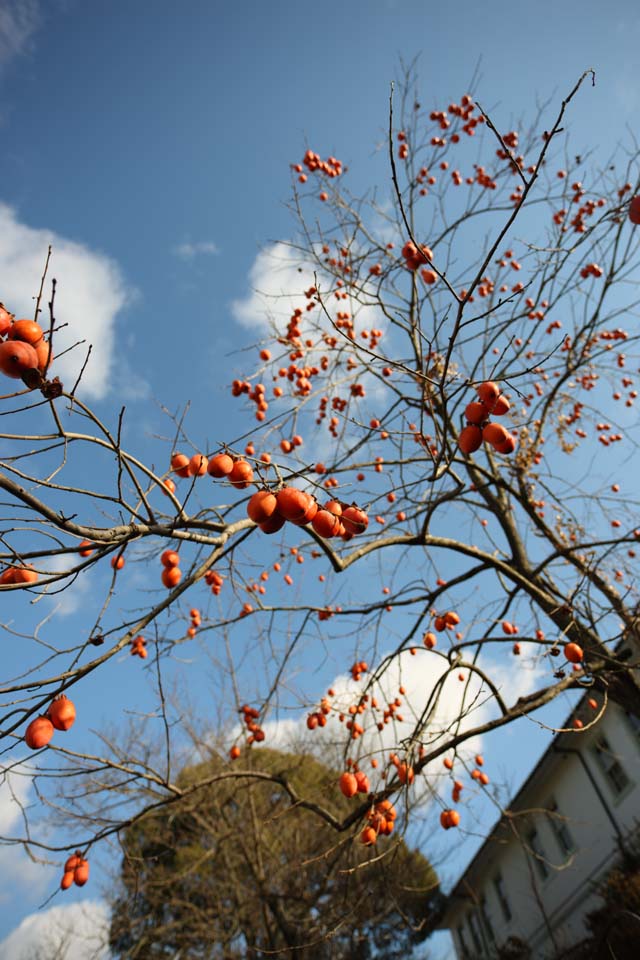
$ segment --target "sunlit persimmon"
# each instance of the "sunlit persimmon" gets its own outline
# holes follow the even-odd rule
[[[81,557],[89,557],[93,553],[95,548],[91,541],[85,539],[79,544],[78,551]]]
[[[277,511],[277,503],[276,496],[268,490],[259,490],[252,495],[247,504],[247,514],[252,521],[257,524],[261,524],[268,520]]]
[[[76,716],[76,710],[73,702],[64,695],[60,695],[52,703],[47,711],[47,715],[56,730],[63,731],[68,731],[74,723]]]
[[[488,419],[489,413],[486,406],[479,401],[472,401],[465,407],[465,418],[473,425],[481,425],[484,421]]]
[[[457,810],[448,809],[442,811],[440,815],[440,822],[442,827],[447,830],[453,827],[457,827],[460,822],[460,815]]]
[[[510,404],[508,400],[504,394],[501,394],[497,399],[493,407],[492,414],[494,416],[502,416],[508,412],[510,408]]]
[[[116,556],[112,557],[110,562],[113,569],[117,571],[123,568],[125,564],[125,557],[121,554]]]
[[[175,453],[171,459],[171,467],[178,476],[185,478],[189,476],[189,468],[190,460],[185,454]]]
[[[492,422],[485,425],[482,431],[482,437],[484,441],[493,445],[504,443],[509,435],[505,427],[501,424]]]
[[[54,733],[54,727],[50,719],[44,716],[40,716],[32,720],[25,732],[25,743],[32,749],[40,749],[48,744],[52,738]]]
[[[182,575],[180,568],[177,566],[172,566],[170,567],[164,567],[161,576],[162,583],[166,588],[171,589],[175,587],[180,582]]]
[[[253,471],[249,463],[241,459],[234,461],[233,467],[228,477],[229,482],[237,489],[244,489],[248,487],[253,480]]]
[[[174,567],[179,565],[180,558],[178,553],[175,550],[167,549],[161,554],[160,559],[163,566],[168,567]]]
[[[21,319],[14,322],[11,326],[8,332],[8,339],[11,340],[21,341],[35,346],[43,337],[43,331],[40,325],[35,321],[28,319]]]
[[[207,457],[201,454],[196,454],[191,457],[189,463],[188,474],[191,476],[198,477],[203,476],[207,473],[208,461]]]
[[[225,453],[220,453],[209,459],[207,470],[210,476],[220,479],[229,475],[233,469],[234,462],[231,456]]]
[[[285,519],[291,522],[297,522],[303,519],[309,507],[311,498],[307,493],[292,486],[285,486],[276,494],[278,511]]]
[[[368,517],[366,513],[355,505],[347,506],[343,511],[341,519],[345,529],[347,532],[355,535],[364,531],[368,525]]]
[[[38,356],[33,346],[21,341],[8,340],[0,343],[0,370],[7,376],[13,379],[19,379],[29,370],[38,368]]]
[[[463,453],[467,455],[476,451],[481,447],[483,438],[482,431],[479,426],[473,424],[469,424],[462,429],[458,437],[458,446]]]
[[[358,783],[354,774],[348,771],[346,771],[340,776],[339,785],[341,791],[345,797],[350,798],[356,795],[358,791]]]
[[[313,528],[319,536],[328,539],[338,535],[340,530],[341,524],[339,517],[327,510],[318,510],[312,521]]]
[[[76,867],[74,873],[74,881],[77,886],[83,886],[88,882],[89,876],[89,862],[85,859],[80,859],[79,863]]]
[[[579,663],[583,660],[584,654],[583,650],[576,642],[570,642],[564,645],[564,653],[567,660],[572,663]]]
[[[480,384],[476,387],[476,391],[481,402],[491,411],[500,394],[500,389],[497,383],[491,381],[487,381]]]

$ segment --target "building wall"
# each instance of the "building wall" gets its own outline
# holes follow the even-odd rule
[[[583,917],[599,903],[592,886],[611,868],[618,852],[617,837],[630,834],[640,823],[640,730],[616,705],[610,705],[601,721],[591,731],[562,737],[562,748],[580,753],[548,751],[534,778],[517,797],[512,809],[520,814],[493,832],[465,877],[466,894],[454,901],[447,912],[447,925],[452,930],[458,957],[492,956],[494,942],[500,944],[515,934],[528,943],[536,960],[552,956],[557,948],[569,945],[586,935]],[[554,800],[559,816],[549,816],[546,812]],[[499,876],[506,906],[502,903],[495,883]],[[605,737],[609,750],[597,750],[595,745]],[[462,950],[459,929],[464,931],[467,953]]]

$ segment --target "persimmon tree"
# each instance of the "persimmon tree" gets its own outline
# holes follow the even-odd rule
[[[425,858],[399,841],[381,862],[369,859],[365,847],[337,834],[309,810],[293,807],[286,792],[269,775],[287,775],[301,794],[328,794],[327,804],[336,818],[349,814],[349,800],[333,788],[339,775],[308,755],[287,754],[264,748],[249,755],[246,762],[255,775],[240,792],[232,781],[218,781],[215,776],[226,769],[226,760],[214,754],[206,763],[184,769],[177,778],[187,795],[171,806],[160,807],[124,831],[121,881],[113,907],[110,948],[115,957],[138,958],[178,954],[182,957],[256,957],[283,951],[300,960],[307,957],[404,957],[427,936],[427,923],[441,897],[436,873]],[[206,784],[189,794],[190,784]]]
[[[638,150],[621,147],[604,163],[569,152],[565,129],[571,109],[581,109],[594,76],[585,73],[558,107],[515,131],[468,93],[449,104],[420,104],[410,71],[390,100],[385,183],[353,193],[344,163],[308,148],[292,166],[293,240],[275,247],[284,286],[261,312],[263,337],[229,389],[248,417],[243,437],[217,436],[212,444],[190,439],[184,417],[151,465],[125,447],[126,411],[100,419],[82,399],[82,381],[62,385],[55,379],[57,312],[37,298],[38,330],[3,312],[0,368],[6,373],[0,482],[4,497],[1,591],[16,610],[112,567],[104,596],[92,589],[87,632],[61,640],[47,620],[24,637],[24,670],[4,682],[1,693],[5,762],[12,754],[64,819],[69,845],[85,858],[99,841],[116,836],[154,808],[183,798],[174,758],[207,734],[186,730],[166,689],[177,658],[204,640],[216,665],[216,736],[232,752],[215,778],[242,787],[254,775],[246,751],[277,734],[283,718],[354,777],[367,769],[370,782],[337,811],[320,791],[297,789],[284,774],[269,774],[295,804],[380,858],[391,844],[387,820],[376,804],[393,799],[408,824],[417,798],[435,797],[422,813],[437,825],[464,828],[463,787],[482,789],[490,779],[465,744],[544,708],[566,691],[589,689],[590,712],[575,729],[597,723],[611,700],[639,715],[636,629],[637,497],[634,477],[640,199]],[[146,670],[157,694],[154,736],[129,729],[105,736],[97,750],[75,751],[64,728],[74,712],[55,698],[94,683],[116,667]],[[114,601],[117,585],[135,560],[149,573],[137,606],[124,615]],[[37,857],[61,852],[61,846],[32,828],[16,837]],[[330,690],[314,687],[314,675],[328,662],[340,677]],[[412,673],[424,670],[430,681],[407,695]],[[92,726],[83,714],[72,728]]]

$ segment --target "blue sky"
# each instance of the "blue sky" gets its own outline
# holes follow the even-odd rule
[[[129,442],[150,458],[159,450],[151,434],[163,430],[158,402],[176,411],[190,399],[189,431],[205,448],[245,429],[240,407],[229,398],[228,383],[243,361],[238,352],[260,334],[237,324],[231,304],[249,296],[251,271],[261,246],[293,236],[293,221],[286,204],[290,191],[290,163],[299,161],[307,146],[343,159],[355,190],[387,178],[384,144],[390,81],[416,56],[423,100],[439,106],[464,93],[475,75],[478,100],[508,130],[552,97],[555,104],[588,66],[596,70],[596,87],[584,86],[568,118],[576,152],[595,147],[603,160],[637,123],[640,95],[637,78],[640,14],[633,0],[622,0],[607,10],[595,0],[514,5],[462,0],[453,9],[411,0],[372,0],[330,8],[280,2],[233,4],[187,0],[179,5],[167,0],[90,4],[67,0],[0,0],[0,300],[27,311],[49,238],[54,240],[54,271],[60,278],[59,304],[100,348],[86,385],[99,413],[109,415],[123,401],[129,408]],[[51,891],[46,886],[16,900],[8,888],[0,897],[0,940]],[[106,708],[94,690],[87,697],[97,708],[96,727],[106,718]],[[542,734],[531,743],[531,764],[548,739]],[[78,610],[64,611],[72,626]],[[24,253],[16,267],[12,252]]]

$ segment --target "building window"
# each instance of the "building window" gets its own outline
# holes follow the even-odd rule
[[[527,834],[527,842],[534,864],[536,870],[540,879],[545,880],[549,877],[549,872],[544,851],[542,847],[539,835],[537,830],[534,826]]]
[[[616,796],[622,794],[631,782],[622,766],[616,756],[613,752],[609,743],[604,735],[600,735],[595,742],[593,749],[599,765],[607,780],[611,789]]]
[[[485,930],[490,943],[495,945],[495,936],[487,908],[487,904],[486,897],[483,895],[480,901],[480,913]]]
[[[493,884],[502,912],[505,921],[508,922],[512,919],[512,912],[507,898],[503,879],[500,872],[493,877]]]
[[[559,847],[563,854],[568,855],[572,853],[575,849],[575,844],[565,818],[560,813],[557,803],[553,797],[548,801],[547,808],[549,812],[549,821],[553,832]]]

